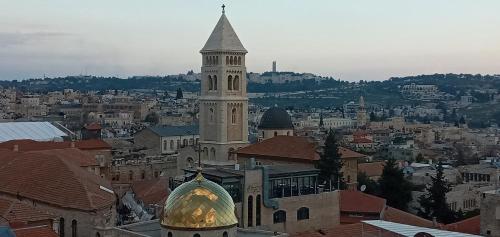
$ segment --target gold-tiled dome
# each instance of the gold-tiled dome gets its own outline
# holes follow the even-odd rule
[[[163,216],[161,222],[164,227],[175,229],[209,229],[233,226],[237,224],[237,219],[235,215],[235,206],[231,197],[227,191],[219,185],[206,179],[199,173],[194,180],[185,183],[176,188],[169,196],[165,204]]]

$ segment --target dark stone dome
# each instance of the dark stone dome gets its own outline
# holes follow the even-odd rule
[[[260,121],[260,123],[258,127],[260,129],[293,129],[293,125],[291,119],[291,118],[287,111],[282,108],[276,107],[277,106],[273,107],[272,107],[265,112],[262,117]]]

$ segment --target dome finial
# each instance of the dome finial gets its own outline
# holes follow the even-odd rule
[[[220,7],[222,7],[222,14],[225,14],[225,5],[224,4]]]

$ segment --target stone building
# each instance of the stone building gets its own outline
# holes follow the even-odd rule
[[[295,233],[304,231],[331,228],[339,224],[339,191],[328,191],[322,188],[317,182],[319,170],[306,165],[275,165],[265,166],[257,165],[254,160],[250,160],[242,169],[226,168],[219,167],[215,168],[205,168],[202,172],[206,178],[222,186],[230,195],[236,206],[236,217],[238,221],[238,227],[248,229],[257,229],[278,232]],[[196,171],[192,169],[185,172],[192,178]]]
[[[228,162],[231,152],[247,145],[248,141],[248,108],[247,85],[245,61],[245,56],[247,51],[243,46],[224,13],[219,20],[205,45],[201,50],[202,57],[201,80],[200,113],[199,123],[200,125],[200,141],[203,151],[203,159],[211,161],[212,163],[223,162]]]
[[[115,223],[116,214],[115,205],[115,195],[109,182],[97,175],[93,174],[82,168],[70,157],[52,156],[42,153],[3,151],[0,154],[0,198],[11,200],[17,200],[27,205],[38,208],[55,216],[55,225],[60,236],[110,236]]]
[[[156,154],[171,154],[176,153],[182,148],[189,146],[197,145],[199,141],[199,130],[198,126],[163,126],[159,126],[149,127],[142,130],[134,135],[134,141],[135,145],[144,147],[152,152],[149,153]]]
[[[492,190],[494,191],[484,192],[482,195],[480,212],[481,214],[480,221],[481,231],[481,235],[485,236],[489,236],[496,237],[500,236],[500,192],[497,190]]]

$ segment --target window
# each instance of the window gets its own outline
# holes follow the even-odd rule
[[[204,147],[203,152],[205,160],[206,159],[208,159],[208,148],[206,147]]]
[[[133,177],[134,175],[132,170],[130,170],[129,173],[129,180],[132,181],[133,179]]]
[[[261,195],[257,195],[256,198],[256,226],[260,226],[261,224]]]
[[[239,90],[239,77],[237,74],[234,78],[233,83],[233,90]]]
[[[247,208],[248,214],[247,212],[248,218],[248,227],[254,226],[253,225],[253,196],[249,195],[251,196],[248,196]]]
[[[297,220],[302,220],[309,219],[309,208],[305,207],[302,207],[297,210]]]
[[[170,140],[170,149],[173,150],[174,148],[174,140]]]
[[[233,65],[233,57],[231,55],[230,60],[230,65]]]
[[[215,109],[211,108],[209,110],[209,120],[212,124],[214,121],[214,110]]]
[[[186,147],[188,144],[188,140],[187,139],[183,139],[183,144],[182,142],[183,147]]]
[[[217,90],[217,86],[218,88],[217,83],[217,77],[218,76],[214,75],[213,80],[213,90]]]
[[[228,90],[232,90],[232,77],[230,74],[228,77]]]
[[[215,148],[212,147],[211,150],[211,155],[210,159],[215,160],[216,160],[216,158],[215,155],[216,157],[215,152],[216,154]]]
[[[210,76],[208,76],[208,90],[213,90],[213,84],[212,77]]]
[[[173,236],[172,232],[168,232],[167,237],[173,237]]]
[[[238,65],[241,65],[241,57],[239,55],[238,60]]]
[[[145,179],[145,172],[144,169],[141,173],[141,179]]]
[[[98,231],[96,234],[96,237],[101,237],[100,233]]]
[[[59,221],[59,235],[60,237],[64,237],[65,235],[65,229],[64,231],[65,227],[64,218],[60,218]]]
[[[231,114],[231,120],[232,124],[236,124],[237,122],[237,115],[236,111],[237,112],[236,108],[233,108]]]
[[[200,234],[197,233],[192,236],[194,237],[200,237]]]
[[[275,131],[274,134],[275,138],[277,135],[277,131]]]
[[[223,233],[223,237],[228,237],[228,234],[225,230]]]
[[[229,56],[226,56],[226,65],[230,64],[229,63]]]
[[[72,220],[71,228],[72,230],[72,237],[77,237],[77,222],[76,220]]]
[[[273,217],[273,223],[282,223],[286,222],[286,212],[282,210],[281,210],[274,212]]]
[[[164,140],[163,143],[163,150],[166,151],[167,149],[167,140]]]

